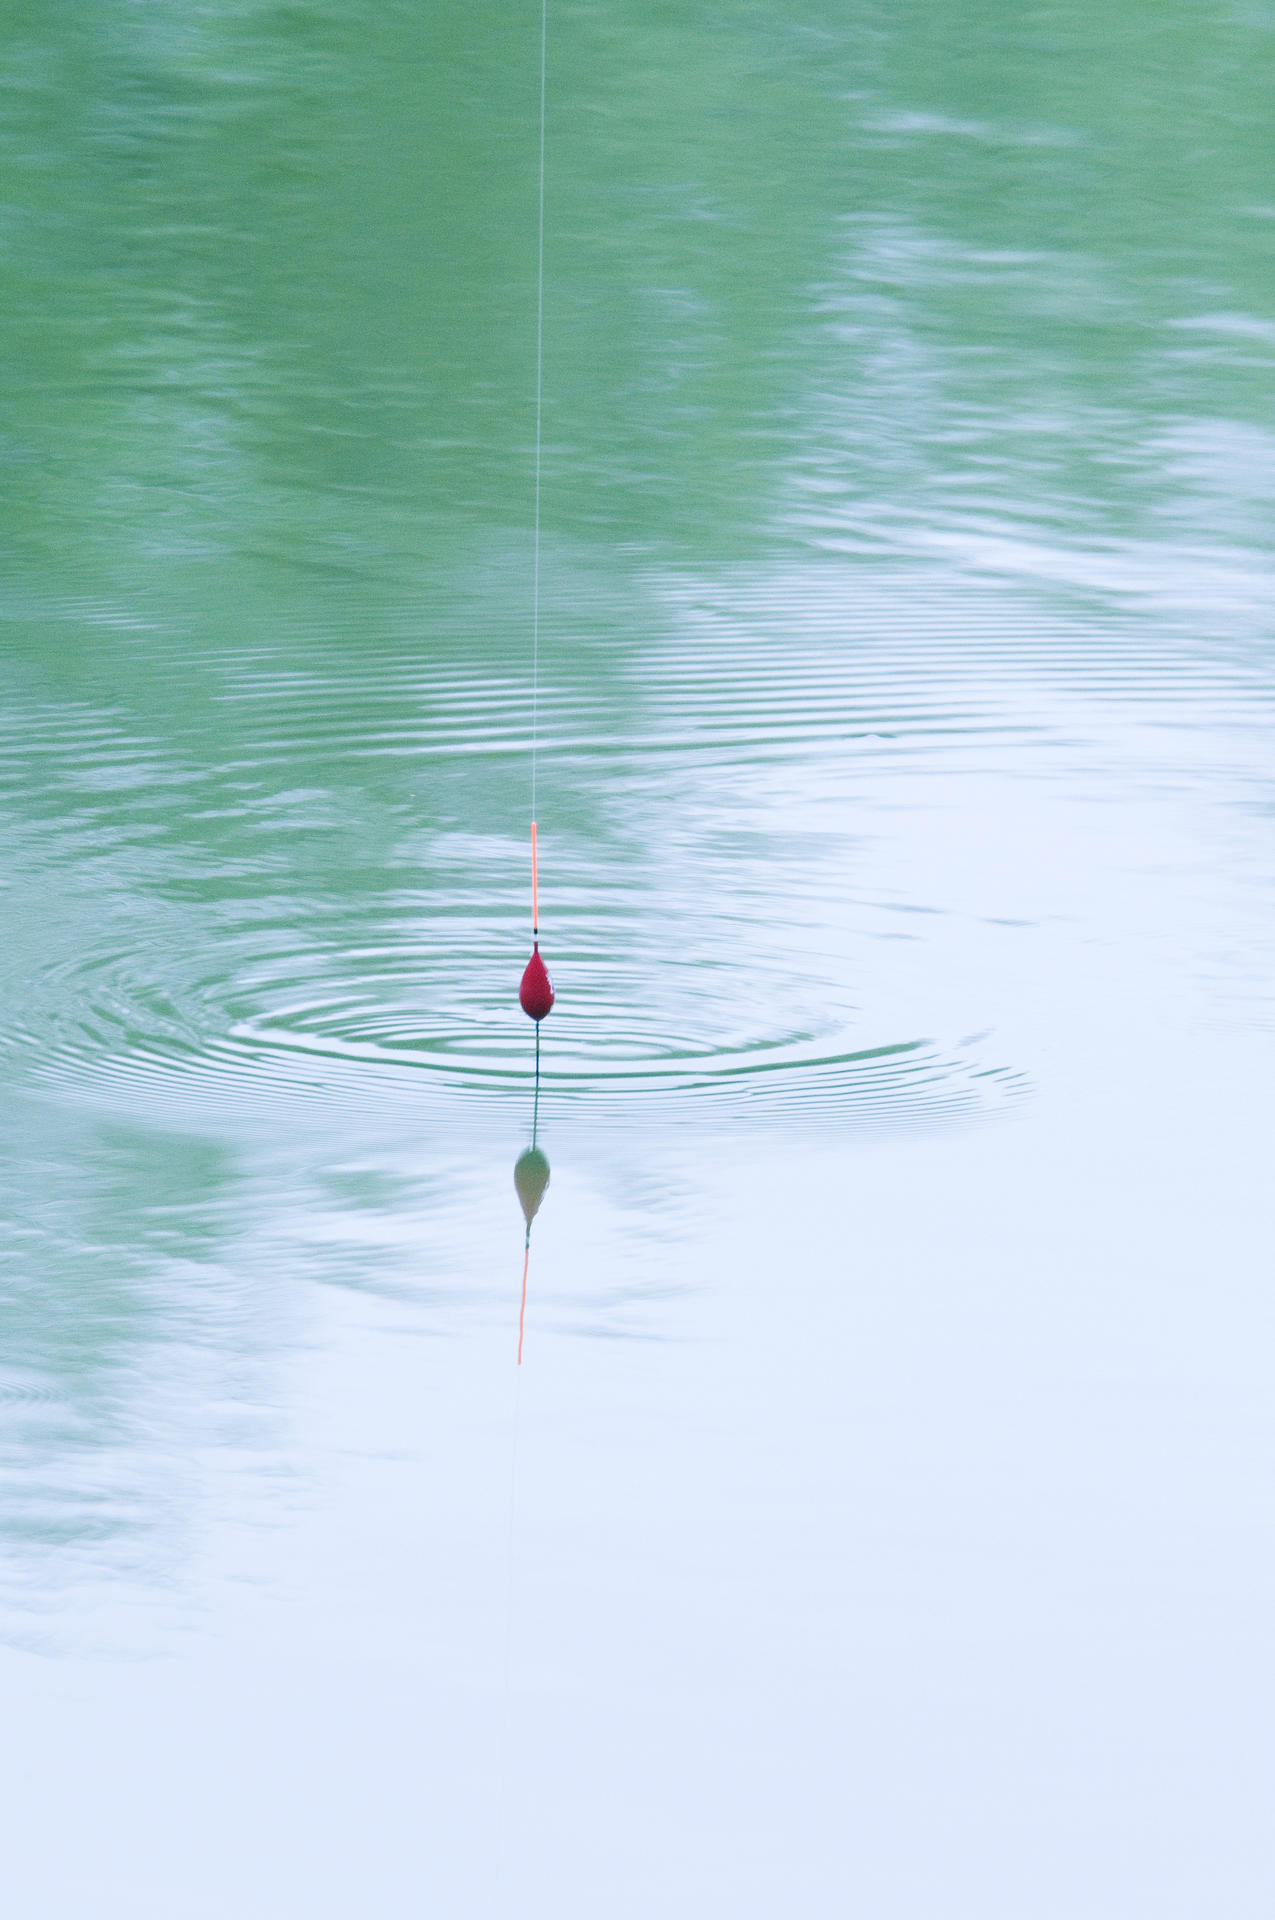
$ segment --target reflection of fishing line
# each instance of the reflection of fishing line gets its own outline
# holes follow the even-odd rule
[[[533,1105],[532,1146],[536,1145],[538,1130],[538,1110],[540,1090],[540,1028],[537,1022],[535,1029],[535,1059]]]

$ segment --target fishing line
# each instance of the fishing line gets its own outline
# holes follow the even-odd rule
[[[537,215],[535,438],[531,632],[531,856],[533,952],[520,982],[520,1004],[537,1025],[536,1075],[538,1088],[539,1062],[538,1025],[553,1006],[554,991],[539,951],[537,790],[539,739],[539,675],[541,612],[541,547],[543,470],[544,262],[546,178],[547,16],[548,0],[541,0],[540,21],[539,105]]]
[[[534,891],[537,796],[539,644],[540,630],[541,510],[542,473],[544,265],[546,147],[547,0],[542,0],[540,43],[538,209],[536,337],[536,365],[532,627],[531,827]],[[537,917],[533,903],[533,931]]]

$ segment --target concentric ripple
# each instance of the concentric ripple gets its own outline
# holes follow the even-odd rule
[[[69,1008],[52,1035],[9,1035],[27,1049],[36,1081],[141,1107],[176,1108],[204,1121],[296,1103],[383,1115],[389,1103],[409,1121],[483,1126],[494,1108],[520,1107],[533,1093],[532,1033],[494,984],[468,1024],[445,1025],[432,1013],[428,988],[442,989],[437,962],[423,979],[406,964],[356,981],[308,980],[309,996],[297,996],[298,980],[274,978],[281,999],[247,1012],[241,1000],[214,977],[193,982],[186,994],[140,978],[140,955],[116,956],[113,966],[100,954],[58,975]],[[856,1046],[852,1032],[765,1032],[742,1044],[714,1044],[701,1033],[656,1030],[582,982],[544,1032],[540,1084],[541,1110],[561,1122],[624,1127],[693,1116],[700,1126],[876,1130],[962,1117],[997,1108],[1023,1091],[1023,1076],[970,1050],[912,1037]]]
[[[1020,781],[1103,755],[1068,729],[1069,699],[1135,707],[1145,726],[1170,726],[1183,703],[1227,717],[1249,697],[1242,665],[1203,661],[1141,631],[947,584],[940,603],[920,575],[868,578],[848,601],[840,577],[819,569],[800,579],[643,583],[644,620],[597,650],[580,608],[559,620],[541,694],[540,769],[546,948],[560,996],[544,1035],[541,1100],[563,1124],[631,1126],[692,1115],[699,1126],[874,1130],[950,1122],[1001,1110],[1027,1083],[995,1044],[917,1037],[995,1025],[995,1007],[945,1008],[934,965],[908,972],[911,952],[961,948],[954,902],[882,880],[868,855],[895,806],[912,806],[923,785],[992,766]],[[521,635],[497,626],[489,670],[474,671],[465,621],[439,602],[431,647],[397,610],[355,651],[299,621],[261,641],[194,659],[178,634],[150,660],[147,702],[15,697],[1,772],[10,802],[4,831],[10,915],[0,1033],[32,1079],[88,1096],[184,1111],[201,1124],[296,1106],[354,1114],[395,1109],[431,1125],[464,1129],[529,1096],[532,1043],[513,998],[526,947],[524,827],[529,717]]]

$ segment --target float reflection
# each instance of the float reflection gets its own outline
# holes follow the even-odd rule
[[[514,1183],[525,1222],[524,1259],[519,1319],[518,1364],[522,1364],[524,1340],[531,1225],[539,1209],[550,1180],[550,1165],[542,1148],[536,1143],[533,1129],[533,1141],[521,1154],[515,1164]]]

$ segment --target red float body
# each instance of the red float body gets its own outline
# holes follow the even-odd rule
[[[519,1001],[524,1012],[538,1024],[553,1007],[555,995],[550,978],[536,942],[531,956],[524,971],[519,990]]]

